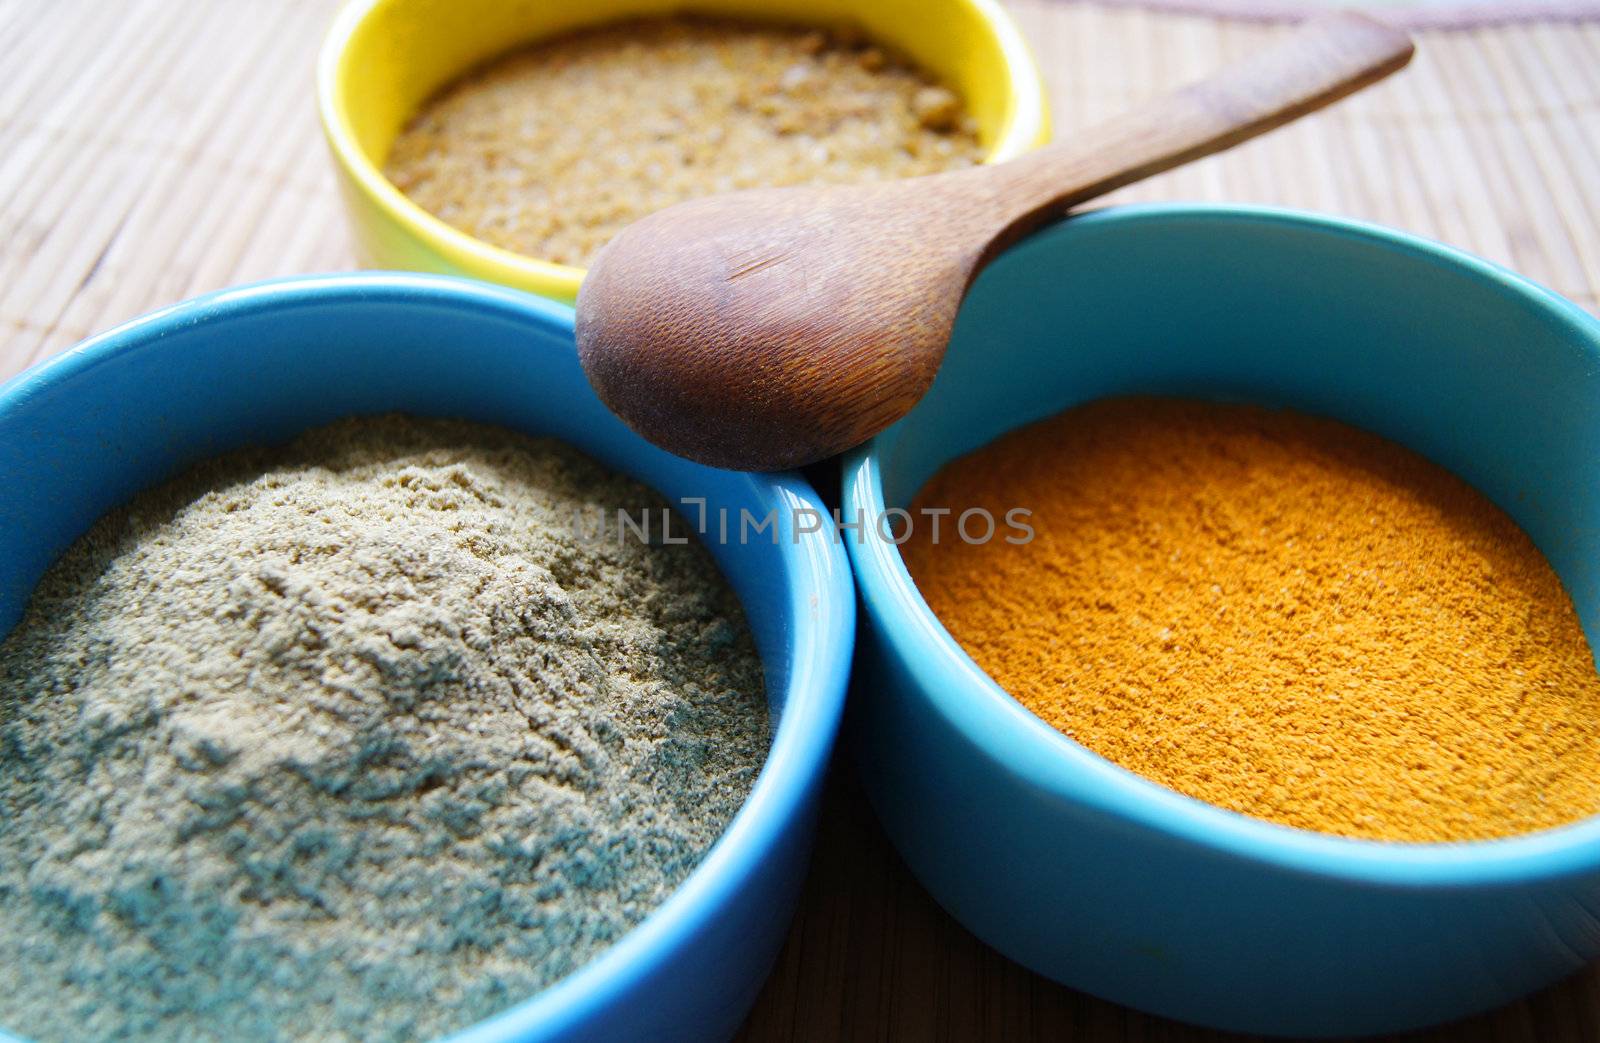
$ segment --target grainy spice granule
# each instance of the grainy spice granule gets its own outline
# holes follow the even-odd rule
[[[513,52],[456,82],[424,106],[398,137],[387,160],[386,174],[408,197],[449,224],[498,246],[545,260],[582,266],[623,226],[654,211],[698,196],[762,186],[844,183],[921,175],[973,164],[983,155],[974,127],[955,94],[893,54],[853,33],[685,17],[637,20],[575,33]]]
[[[1557,826],[1600,812],[1600,677],[1569,598],[1543,556],[1510,518],[1458,478],[1400,446],[1332,421],[1256,408],[1158,399],[1119,399],[1094,403],[1018,431],[945,467],[921,492],[913,506],[1032,508],[1036,539],[1027,545],[930,543],[922,530],[903,549],[910,571],[935,613],[980,666],[1028,708],[1088,748],[1172,789],[1247,815],[1349,837],[1412,841],[1484,840]]]

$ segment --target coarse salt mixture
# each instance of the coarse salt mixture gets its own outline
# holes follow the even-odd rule
[[[513,52],[464,77],[427,102],[393,143],[385,173],[404,194],[443,221],[497,246],[551,262],[583,266],[620,228],[654,211],[700,196],[756,187],[845,183],[914,176],[972,165],[984,155],[973,122],[954,92],[858,33],[680,16],[636,20],[574,33]]]
[[[662,510],[656,494],[559,444],[480,425],[390,417],[341,421],[276,450],[252,450],[203,465],[105,517],[48,572],[0,655],[0,1026],[36,1039],[409,1039],[446,1033],[503,1010],[586,963],[659,904],[692,870],[749,794],[770,741],[761,667],[736,599],[702,547],[585,538],[579,509]]]

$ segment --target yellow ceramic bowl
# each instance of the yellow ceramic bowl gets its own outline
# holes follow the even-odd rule
[[[537,0],[352,0],[339,14],[324,45],[318,66],[318,107],[365,264],[479,277],[571,303],[585,270],[504,250],[448,226],[405,197],[382,173],[383,160],[406,120],[437,90],[472,67],[521,44],[580,27],[631,16],[684,11],[814,24],[855,23],[879,40],[902,51],[960,92],[978,124],[989,162],[1014,157],[1049,137],[1043,85],[1019,32],[996,0],[689,0],[591,0],[582,4]]]

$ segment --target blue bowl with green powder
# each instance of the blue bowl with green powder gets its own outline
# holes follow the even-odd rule
[[[571,1039],[712,1039],[730,1037],[746,1015],[783,941],[806,867],[821,783],[841,716],[854,630],[853,588],[842,546],[794,519],[825,508],[798,476],[742,474],[709,469],[653,448],[615,419],[593,395],[576,359],[570,309],[522,293],[463,280],[398,273],[362,273],[293,279],[228,290],[167,308],[88,341],[0,387],[0,635],[14,627],[45,567],[103,513],[202,458],[252,443],[276,443],[341,416],[394,411],[463,418],[559,438],[686,507],[690,525],[702,507],[714,524],[723,509],[778,526],[741,538],[703,540],[741,600],[761,657],[775,726],[771,750],[750,796],[723,835],[681,886],[631,931],[578,972],[453,1037],[471,1043]]]
[[[1164,394],[1253,402],[1333,417],[1400,442],[1463,477],[1511,515],[1544,553],[1569,591],[1593,647],[1600,647],[1600,322],[1570,303],[1496,266],[1402,233],[1310,214],[1252,208],[1160,205],[1110,209],[1075,217],[1012,248],[980,276],[963,307],[944,367],[927,397],[899,423],[845,459],[843,515],[869,523],[847,534],[865,614],[851,712],[865,785],[893,841],[922,882],[957,919],[1003,953],[1052,979],[1143,1010],[1212,1027],[1268,1034],[1328,1036],[1402,1031],[1490,1009],[1578,970],[1600,955],[1600,819],[1501,840],[1446,844],[1379,843],[1295,830],[1219,809],[1161,787],[1098,757],[1033,715],[985,675],[926,606],[893,543],[874,533],[871,520],[906,506],[939,467],[1013,429],[1088,400],[1118,394]]]

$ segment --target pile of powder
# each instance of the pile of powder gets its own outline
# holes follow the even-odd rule
[[[656,495],[559,444],[477,425],[389,417],[338,422],[276,450],[251,451],[204,465],[104,518],[41,581],[25,618],[0,649],[0,1025],[37,1039],[427,1038],[495,1013],[577,968],[635,924],[683,880],[730,821],[753,784],[770,740],[760,666],[736,599],[701,546],[586,539],[578,509],[662,510]]]
[[[460,80],[426,103],[393,144],[385,172],[401,191],[441,220],[498,246],[555,262],[583,266],[622,226],[670,205],[709,194],[766,186],[845,183],[920,175],[973,164],[983,156],[974,127],[957,96],[921,71],[852,33],[685,17],[640,19],[570,34],[509,54]]]
[[[1158,399],[1113,399],[1090,404],[1018,431],[947,466],[920,492],[915,506],[1030,508],[1036,538],[1027,545],[932,543],[923,531],[903,548],[909,569],[934,612],[975,660],[1026,707],[1086,747],[1161,784],[1218,806],[1292,826],[1353,837],[1413,841],[1486,839],[1554,827],[1600,811],[1600,677],[1569,598],[1539,551],[1508,517],[1465,483],[1403,447],[1332,421],[1250,407]]]

